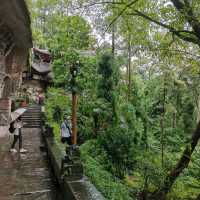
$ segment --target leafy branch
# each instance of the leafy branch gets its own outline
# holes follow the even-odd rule
[[[131,7],[140,0],[135,0],[133,1],[132,1],[128,4],[124,6],[124,7],[119,13],[111,22],[105,30],[105,33],[109,30],[112,25],[120,18],[118,17],[121,17],[127,9]]]
[[[185,18],[193,29],[195,34],[198,39],[200,39],[200,22],[194,14],[193,10],[188,0],[184,0],[184,3],[183,3],[179,0],[171,0],[175,7]]]
[[[119,2],[105,1],[99,1],[101,2],[96,2],[90,3],[76,7],[72,8],[77,10],[83,8],[87,8],[98,5],[104,5],[108,4],[119,5],[124,5],[124,2]]]
[[[137,16],[142,17],[147,20],[152,22],[168,30],[172,33],[180,38],[185,41],[200,45],[200,42],[196,36],[195,32],[194,31],[182,30],[176,30],[175,28],[163,23],[158,21],[147,15],[137,10],[133,10],[135,11],[133,13],[129,13],[129,15],[133,15]],[[187,34],[184,34],[185,33]]]

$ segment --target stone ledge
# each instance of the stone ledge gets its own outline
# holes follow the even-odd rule
[[[72,173],[72,175],[66,175],[66,174],[62,172],[62,161],[65,156],[65,151],[61,149],[57,143],[55,141],[53,137],[46,137],[44,131],[43,134],[46,145],[48,157],[53,169],[54,173],[63,193],[65,199],[74,200],[105,200],[105,199],[101,194],[89,180],[88,178],[80,174],[81,168],[80,170],[80,165],[72,166],[74,165],[70,166],[77,168],[73,170],[73,171],[78,173],[76,177],[76,174]],[[69,165],[66,167],[70,167]]]

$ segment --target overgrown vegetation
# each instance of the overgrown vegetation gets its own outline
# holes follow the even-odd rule
[[[46,114],[48,122],[52,125],[59,141],[59,128],[63,115],[71,115],[71,89],[70,65],[77,60],[81,63],[77,77],[78,109],[78,141],[81,146],[82,158],[85,168],[85,172],[107,199],[112,200],[146,199],[163,200],[168,199],[173,200],[198,199],[200,186],[199,143],[200,134],[199,116],[200,72],[199,67],[200,25],[198,13],[200,7],[200,3],[196,1],[179,0],[165,1],[138,0],[134,1],[113,1],[104,3],[99,1],[49,1],[47,6],[46,1],[36,0],[38,1],[30,1],[33,18],[33,27],[36,44],[42,48],[49,48],[54,56],[53,68],[54,74],[54,86],[48,89],[46,96]],[[100,44],[94,38],[91,33],[92,27],[98,37],[105,34],[105,30],[110,33],[111,39]],[[91,10],[94,14],[87,20]],[[86,7],[88,16],[83,15]]]

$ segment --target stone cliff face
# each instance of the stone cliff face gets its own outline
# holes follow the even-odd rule
[[[0,125],[6,124],[9,120],[10,106],[10,97],[15,95],[15,93],[20,86],[22,79],[22,71],[27,62],[29,50],[32,46],[32,42],[29,13],[26,4],[24,0],[16,0],[18,1],[10,0],[1,1],[0,8]]]

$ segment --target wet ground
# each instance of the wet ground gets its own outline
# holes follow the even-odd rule
[[[13,135],[8,136],[4,138],[0,138],[0,200],[62,200],[59,190],[56,185],[47,163],[46,153],[41,151],[42,141],[41,143],[40,129],[34,128],[30,129],[27,128],[22,130],[24,148],[28,150],[28,153],[24,154],[14,153],[10,153],[9,150],[10,144],[12,143],[12,139]],[[18,150],[18,142],[16,147]]]

